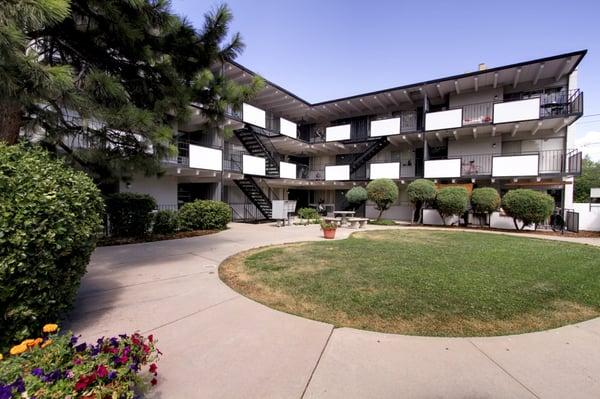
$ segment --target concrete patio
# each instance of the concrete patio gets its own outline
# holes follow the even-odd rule
[[[155,334],[164,355],[159,364],[159,383],[151,396],[165,398],[504,398],[599,398],[600,391],[600,319],[548,331],[514,336],[483,338],[437,338],[394,335],[339,328],[273,310],[235,293],[218,279],[218,265],[229,256],[244,250],[264,245],[322,239],[318,225],[279,228],[269,225],[233,224],[230,229],[214,235],[151,243],[98,248],[83,280],[76,306],[66,326],[88,339],[136,331]],[[355,230],[343,228],[337,230],[337,239],[345,238]],[[599,246],[600,238],[570,239]],[[382,229],[368,225],[367,229]]]

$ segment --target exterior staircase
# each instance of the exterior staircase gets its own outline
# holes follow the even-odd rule
[[[256,207],[266,219],[272,219],[272,203],[268,196],[264,192],[253,177],[247,175],[242,179],[236,179],[234,182],[244,194]]]
[[[363,166],[378,153],[389,144],[387,137],[382,137],[371,143],[371,144],[361,155],[354,159],[350,166],[350,174],[354,173]]]
[[[266,160],[265,165],[265,172],[268,177],[279,177],[279,162],[276,156],[272,152],[267,149],[265,145],[258,136],[258,134],[252,127],[248,125],[242,129],[239,129],[235,131],[236,136],[251,155],[264,158]]]

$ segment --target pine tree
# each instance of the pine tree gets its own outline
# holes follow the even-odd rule
[[[240,86],[211,71],[220,63],[235,58],[244,48],[238,33],[225,44],[232,15],[224,4],[206,14],[204,26],[198,31],[186,20],[174,15],[167,0],[8,0],[8,6],[0,11],[0,51],[3,58],[0,62],[0,112],[4,117],[0,122],[0,137],[10,143],[16,142],[20,130],[29,139],[39,140],[48,148],[62,153],[102,183],[128,177],[138,170],[150,174],[161,173],[160,161],[173,151],[173,124],[184,122],[190,116],[189,103],[200,104],[207,126],[222,127],[227,103],[237,106],[261,88],[261,79],[248,86]]]

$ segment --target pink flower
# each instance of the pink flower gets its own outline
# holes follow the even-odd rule
[[[157,365],[154,363],[152,363],[149,367],[149,371],[152,373],[156,374],[157,370]]]
[[[154,377],[151,381],[151,383],[153,386],[157,384],[157,379],[155,378]]]
[[[105,365],[99,365],[96,371],[98,377],[103,378],[107,376],[108,374],[108,370]]]

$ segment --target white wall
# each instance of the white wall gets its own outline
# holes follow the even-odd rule
[[[297,137],[297,127],[296,123],[294,123],[286,119],[282,118],[280,118],[280,134],[295,138]]]
[[[462,127],[462,109],[454,109],[452,110],[443,111],[435,112],[426,113],[425,131],[454,128]]]
[[[280,162],[280,178],[295,179],[296,179],[297,175],[297,165],[292,163],[284,162]]]
[[[325,166],[325,180],[331,180],[335,181],[342,180],[349,180],[350,176],[350,165],[337,165],[333,166]]]
[[[407,205],[393,205],[383,213],[382,217],[385,219],[407,221],[411,221],[413,211],[411,206]],[[372,219],[376,219],[380,212],[376,209],[374,204],[366,204],[365,211],[365,217]]]
[[[375,137],[391,135],[400,134],[400,117],[387,119],[375,120],[370,122],[370,136]]]
[[[149,177],[140,175],[134,177],[128,189],[126,183],[120,182],[119,192],[141,193],[148,194],[154,198],[159,205],[177,205],[177,194],[178,190],[177,185],[177,176]]]
[[[266,175],[266,162],[264,158],[243,154],[243,173],[246,174],[264,176]]]
[[[501,154],[502,142],[500,137],[482,137],[472,140],[468,139],[452,140],[448,140],[448,158],[458,157],[464,155],[468,155]]]
[[[425,161],[424,170],[424,178],[453,178],[461,176],[461,158],[457,159],[431,160]]]
[[[423,225],[444,225],[442,218],[437,210],[433,209],[423,209]],[[459,216],[453,215],[445,218],[446,225],[459,225]]]
[[[505,215],[500,214],[500,212],[493,212],[490,217],[490,227],[500,229],[515,230],[515,226],[514,223],[513,218]],[[535,229],[534,225],[529,225],[524,228],[524,230],[533,230]],[[520,228],[522,224],[519,220],[518,222],[517,222]]]
[[[537,155],[527,155],[511,156],[493,157],[492,162],[492,176],[497,177],[507,177],[530,176],[538,176],[539,156]]]
[[[346,125],[332,126],[326,128],[326,141],[334,141],[345,140],[350,139],[350,132],[351,124],[344,124]]]
[[[189,166],[192,168],[204,169],[218,171],[222,171],[222,150],[190,144],[189,147]]]
[[[579,213],[579,230],[596,231],[600,231],[600,204],[592,204],[591,210],[588,203],[573,203],[572,208],[574,211]]]
[[[494,104],[494,123],[501,123],[518,121],[539,119],[540,113],[540,98],[534,98],[532,99],[506,102]]]
[[[261,109],[245,103],[244,102],[242,107],[243,117],[243,121],[260,127],[265,128],[266,126],[266,115],[265,111]]]
[[[399,179],[400,175],[400,162],[394,162],[390,163],[370,163],[370,179],[386,178],[393,179]]]

